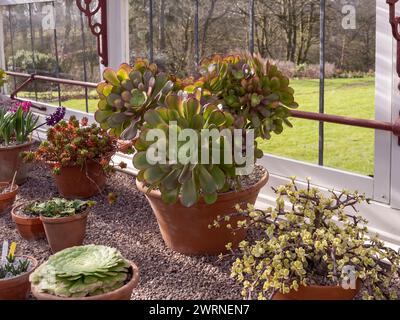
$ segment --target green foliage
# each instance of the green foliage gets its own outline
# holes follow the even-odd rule
[[[283,132],[283,125],[292,126],[288,119],[290,114],[289,109],[299,107],[294,98],[294,91],[289,85],[289,80],[276,66],[256,55],[245,54],[241,55],[232,55],[224,57],[217,55],[203,61],[199,71],[203,76],[185,90],[191,90],[201,87],[211,100],[217,99],[219,103],[223,105],[223,110],[231,113],[235,118],[235,128],[254,128],[257,135],[265,139],[270,139],[272,132],[279,134]]]
[[[54,198],[44,202],[34,202],[30,204],[24,208],[24,213],[35,216],[41,215],[45,217],[56,218],[61,217],[65,217],[70,216],[84,212],[87,209],[95,205],[97,203],[93,201],[72,200],[68,200],[60,198]]]
[[[150,186],[150,190],[156,188],[161,191],[163,200],[167,203],[175,203],[181,194],[181,203],[188,207],[192,206],[202,197],[209,203],[216,202],[217,192],[227,188],[227,178],[232,173],[233,165],[222,165],[214,164],[206,165],[200,164],[197,158],[201,153],[202,144],[200,135],[201,129],[216,129],[218,133],[224,128],[230,126],[233,120],[229,115],[222,112],[214,105],[209,105],[202,107],[197,97],[185,97],[175,94],[169,94],[166,99],[166,107],[162,107],[146,112],[144,118],[145,122],[138,140],[133,145],[138,152],[135,155],[133,161],[135,167],[140,170],[138,176],[139,181],[143,181]],[[150,129],[161,129],[165,134],[165,146],[173,148],[172,144],[169,138],[174,129],[178,135],[183,129],[193,129],[197,136],[197,149],[190,151],[193,158],[185,164],[179,161],[179,154],[188,152],[188,142],[178,142],[172,154],[167,155],[167,164],[149,164],[146,154],[153,143],[145,140]],[[216,144],[217,148],[222,148],[222,140],[217,140]],[[211,141],[202,145],[210,149]],[[170,124],[175,121],[176,127]]]
[[[69,248],[61,251],[52,256],[33,273],[31,274],[30,279],[32,286],[40,292],[54,295],[62,297],[79,297],[94,296],[116,290],[124,285],[128,278],[130,264],[122,256],[120,252],[116,249],[100,245],[88,245]]]
[[[287,293],[292,290],[298,290],[300,286],[317,285],[339,285],[350,276],[344,271],[349,267],[353,267],[357,278],[363,282],[362,297],[366,299],[397,299],[397,291],[391,285],[399,275],[400,257],[399,253],[385,246],[379,238],[368,234],[367,222],[362,216],[349,214],[348,210],[354,208],[358,204],[366,201],[365,197],[356,192],[343,191],[339,194],[332,190],[330,196],[325,196],[318,189],[310,187],[310,180],[306,189],[299,189],[293,178],[291,182],[274,190],[277,196],[275,208],[271,207],[262,212],[249,205],[247,210],[239,210],[234,216],[244,217],[236,226],[227,225],[234,232],[239,229],[248,229],[260,231],[254,242],[242,241],[237,252],[231,252],[238,257],[232,266],[232,276],[243,284],[243,296],[248,298],[271,299],[276,292]],[[218,227],[222,220],[229,220],[232,215],[215,221],[213,226]]]
[[[23,143],[28,141],[29,137],[35,128],[39,120],[39,117],[33,114],[34,113],[27,109],[24,110],[23,106],[19,105],[16,110],[10,111],[0,107],[0,143],[6,145],[6,146],[13,143]]]
[[[8,62],[8,66],[12,67],[14,64],[16,68],[19,68],[25,72],[30,73],[37,71],[45,71],[55,73],[57,69],[57,63],[54,54],[49,54],[36,51],[34,53],[35,62],[33,62],[33,55],[32,51],[28,50],[18,50],[14,55],[14,56],[9,58]]]
[[[7,76],[4,70],[0,68],[0,88],[5,84]]]
[[[31,263],[28,259],[20,258],[16,258],[10,259],[6,262],[4,264],[0,264],[0,279],[10,278],[18,276],[28,271],[29,268]]]
[[[128,140],[133,139],[136,135],[138,129],[143,122],[144,113],[148,110],[156,108],[158,105],[163,103],[165,96],[173,89],[173,83],[169,79],[167,75],[158,72],[158,68],[155,64],[151,64],[146,60],[138,59],[133,67],[126,64],[122,64],[117,72],[108,67],[103,73],[103,77],[105,81],[100,83],[97,88],[100,98],[98,109],[95,113],[95,118],[102,128],[109,131],[112,135]]]

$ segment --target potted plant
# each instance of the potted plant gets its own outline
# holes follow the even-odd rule
[[[95,203],[94,201],[69,200],[58,198],[54,198],[44,202],[36,202],[29,205],[29,211],[39,215],[45,230],[47,240],[51,248],[53,253],[57,252],[70,247],[82,245],[84,238],[85,238],[87,217],[90,209]]]
[[[5,182],[0,182],[0,215],[6,212],[6,210],[12,207],[19,189],[18,185],[15,184],[16,174],[18,173],[15,173],[13,179],[11,183]]]
[[[169,247],[179,252],[187,254],[217,254],[226,250],[224,244],[228,239],[237,245],[245,236],[245,232],[240,232],[235,235],[230,234],[227,230],[209,230],[208,226],[217,215],[231,213],[236,203],[254,203],[262,187],[267,183],[268,175],[266,170],[254,165],[254,159],[262,157],[263,153],[257,147],[256,138],[270,139],[272,132],[278,134],[282,132],[284,123],[288,124],[289,108],[297,107],[293,97],[293,90],[289,85],[289,80],[273,65],[257,56],[241,55],[224,57],[216,56],[209,60],[204,61],[200,69],[201,75],[200,79],[174,79],[175,83],[166,95],[161,91],[160,99],[137,110],[146,112],[134,116],[135,128],[142,132],[134,141],[135,154],[133,164],[139,171],[137,178],[137,187],[145,193],[155,213],[163,238]],[[114,119],[124,119],[115,127],[126,128],[122,138],[131,139],[137,134],[137,130],[128,131],[133,120],[122,115],[130,102],[119,109],[120,100],[110,92],[124,92],[126,87],[137,86],[136,95],[144,97],[137,101],[145,101],[148,96],[145,89],[145,83],[154,83],[156,78],[150,77],[151,71],[147,72],[148,76],[138,80],[129,73],[118,71],[113,73],[108,69],[103,76],[106,82],[99,84],[102,102],[98,112],[102,115],[105,108],[108,115]],[[163,141],[168,149],[165,162],[149,161],[148,156],[154,152],[154,142],[148,142],[148,135],[154,135],[157,130],[162,130],[166,134],[159,141]],[[222,155],[228,147],[236,153],[251,159],[250,167],[255,170],[246,171],[246,165],[235,160],[231,162]],[[209,153],[218,150],[220,162],[203,163],[198,156],[203,152],[204,145]],[[196,137],[192,144],[187,144],[183,141],[174,142],[175,130],[177,135],[189,129]],[[215,141],[202,141],[201,133],[206,130],[216,132],[221,136]],[[235,142],[222,136],[224,132],[232,135],[239,130],[239,137]],[[190,153],[189,162],[179,161],[179,154]],[[113,130],[113,135],[121,132]]]
[[[45,232],[42,221],[40,219],[40,215],[36,212],[32,211],[31,208],[35,202],[32,202],[27,204],[20,204],[13,207],[11,212],[12,218],[22,238],[29,241],[41,239],[45,238]]]
[[[249,241],[243,241],[237,250],[231,250],[231,244],[226,245],[237,258],[231,267],[231,276],[243,284],[242,294],[246,298],[285,300],[352,300],[361,290],[360,295],[363,299],[397,299],[398,286],[395,282],[399,275],[400,257],[398,252],[385,246],[378,236],[368,234],[367,221],[357,213],[352,215],[348,210],[355,210],[358,204],[367,201],[365,197],[357,192],[352,193],[348,191],[336,192],[331,190],[329,197],[311,186],[309,181],[306,189],[301,189],[293,179],[287,184],[274,189],[276,196],[276,206],[263,210],[256,209],[250,204],[246,210],[238,208],[237,212],[214,221],[214,227],[219,227],[221,221],[229,220],[233,217],[241,219],[238,223],[227,225],[232,232],[244,229],[254,230],[256,237]]]
[[[108,135],[106,131],[100,128],[95,124],[89,125],[87,117],[79,121],[72,115],[68,121],[62,121],[47,131],[47,141],[43,141],[37,150],[33,152],[27,152],[23,155],[25,161],[36,161],[43,162],[50,166],[59,192],[63,198],[74,199],[78,198],[83,199],[91,197],[101,193],[105,186],[106,180],[106,174],[112,170],[110,163],[111,158],[116,151],[116,139]]]
[[[45,121],[38,125],[39,117],[33,113],[31,109],[32,105],[30,102],[16,102],[10,109],[0,107],[0,181],[10,181],[16,171],[17,173],[16,182],[19,186],[25,182],[27,174],[27,168],[22,161],[21,154],[31,149],[33,142],[31,138],[33,131],[45,125],[53,125],[62,119],[65,113],[65,109],[61,107],[53,114],[47,117]]]
[[[30,291],[29,275],[34,271],[38,264],[37,260],[31,257],[27,256],[16,256],[13,254],[8,254],[4,260],[5,261],[0,261],[0,300],[23,300],[27,298]],[[6,247],[8,251],[8,246],[6,246]],[[3,248],[4,251],[4,245]]]
[[[86,246],[73,247],[61,251],[52,256],[33,273],[31,274],[30,279],[32,286],[32,292],[35,297],[40,300],[130,300],[133,289],[137,287],[139,279],[139,270],[135,264],[124,259],[121,254],[117,249],[99,245],[88,245]]]

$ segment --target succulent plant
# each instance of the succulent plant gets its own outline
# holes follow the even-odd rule
[[[165,96],[174,88],[174,84],[166,74],[159,72],[156,64],[151,64],[146,60],[138,59],[133,67],[123,63],[117,71],[110,68],[105,69],[103,75],[105,82],[99,83],[97,89],[100,99],[97,110],[94,117],[104,130],[109,130],[112,135],[127,140],[133,139],[136,135],[138,129],[142,123],[144,114],[147,110],[154,108],[163,103]]]
[[[183,205],[189,207],[194,205],[202,196],[207,204],[214,203],[217,199],[218,192],[228,191],[230,187],[229,181],[237,178],[234,161],[230,163],[224,160],[223,146],[233,142],[220,136],[213,146],[211,140],[204,140],[201,134],[204,129],[216,129],[219,134],[224,129],[231,130],[234,119],[229,113],[221,111],[218,107],[212,104],[201,105],[199,91],[196,95],[170,94],[165,99],[166,106],[147,111],[144,117],[144,124],[140,134],[134,145],[137,152],[133,159],[133,164],[139,171],[137,179],[148,185],[150,190],[158,188],[161,192],[163,201],[167,203],[176,203],[180,195],[180,200]],[[147,157],[149,150],[154,143],[147,141],[149,132],[154,129],[161,129],[164,133],[166,150],[170,150],[164,154],[167,160],[163,163],[151,163]],[[175,146],[170,139],[170,134],[174,134],[176,128],[176,136],[186,129],[191,129],[195,132],[197,141],[195,145],[185,141],[177,141]],[[213,159],[213,151],[220,155],[220,161],[200,161],[202,152],[207,152],[209,159]],[[181,161],[180,155],[188,153],[193,157],[190,161]]]
[[[200,68],[201,78],[191,85],[187,86],[186,90],[191,91],[199,87],[203,89],[205,95],[212,99],[216,99],[223,106],[223,110],[229,111],[235,118],[235,126],[239,128],[255,128],[257,136],[270,140],[272,131],[276,134],[282,133],[284,124],[292,126],[288,119],[290,113],[289,109],[298,107],[293,95],[294,91],[289,85],[289,81],[276,66],[256,55],[242,54],[244,55],[231,55],[223,57],[217,54],[208,59],[204,59]]]
[[[63,297],[80,297],[93,296],[109,292],[117,289],[123,286],[128,279],[130,264],[122,256],[120,252],[116,249],[100,245],[85,245],[66,249],[59,252],[52,256],[33,273],[30,276],[30,281],[32,285],[37,291]]]
[[[72,200],[68,200],[60,198],[54,198],[44,202],[34,202],[30,204],[24,208],[24,213],[30,215],[36,216],[41,215],[47,217],[63,217],[70,216],[84,212],[88,208],[94,206],[96,202],[92,201]]]

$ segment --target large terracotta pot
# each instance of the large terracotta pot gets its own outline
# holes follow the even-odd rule
[[[339,286],[319,286],[315,285],[304,287],[306,286],[301,286],[297,292],[293,290],[286,294],[277,293],[274,295],[272,300],[353,300],[358,293],[361,287],[361,281],[357,279],[356,289],[345,289]]]
[[[223,216],[236,212],[235,205],[240,204],[243,208],[249,203],[254,204],[262,187],[264,187],[268,180],[270,174],[266,173],[261,180],[249,189],[238,192],[231,192],[220,194],[216,203],[209,205],[205,203],[203,199],[193,206],[189,208],[185,207],[178,202],[172,205],[165,204],[161,198],[161,193],[157,190],[153,190],[149,193],[143,183],[136,180],[136,184],[139,190],[146,194],[146,196],[155,214],[163,238],[167,246],[172,249],[183,254],[196,255],[208,254],[213,255],[227,252],[225,245],[231,242],[234,248],[245,238],[246,234],[245,230],[241,230],[233,234],[232,231],[226,228],[226,224],[221,224],[221,228],[211,229],[209,227],[218,216]],[[233,226],[237,224],[238,218],[233,218],[228,222]]]
[[[39,217],[26,217],[17,213],[23,208],[24,204],[14,207],[12,210],[12,218],[16,225],[21,237],[29,241],[41,239],[45,238],[45,231],[42,223]]]
[[[11,208],[14,202],[19,189],[18,185],[14,185],[14,190],[11,190],[13,191],[2,194],[0,192],[0,215],[4,213],[10,208]],[[2,188],[4,187],[8,187],[10,183],[6,182],[0,182],[0,190],[4,189]]]
[[[57,252],[70,247],[83,245],[82,244],[85,237],[88,212],[88,210],[84,212],[73,216],[57,218],[50,218],[42,216],[40,218],[43,224],[48,242],[50,246],[53,253]]]
[[[11,181],[16,171],[17,171],[16,179],[16,183],[19,185],[23,184],[26,180],[29,165],[24,163],[20,155],[23,152],[28,151],[32,148],[33,141],[30,141],[23,144],[16,145],[4,147],[0,145],[0,181]]]
[[[45,293],[41,293],[36,290],[34,286],[32,288],[32,293],[35,298],[39,300],[130,300],[133,290],[137,287],[139,280],[139,269],[133,262],[129,262],[131,263],[131,268],[132,276],[128,283],[127,283],[122,287],[118,289],[111,292],[99,295],[89,297],[73,298],[65,298]]]
[[[106,181],[106,176],[102,167],[98,162],[92,161],[88,161],[86,165],[83,168],[79,166],[62,167],[59,175],[52,174],[56,182],[59,193],[66,199],[85,199],[99,194],[104,188]]]
[[[22,300],[27,299],[31,286],[30,287],[29,277],[31,273],[35,270],[38,264],[37,260],[31,257],[27,256],[22,256],[22,257],[30,260],[33,267],[29,271],[14,278],[8,279],[0,279],[0,300]]]

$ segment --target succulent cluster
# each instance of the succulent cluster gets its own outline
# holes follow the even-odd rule
[[[98,127],[96,124],[88,125],[88,118],[83,118],[80,122],[72,115],[69,120],[60,122],[53,127],[49,128],[47,134],[47,140],[42,142],[38,149],[33,152],[27,152],[23,154],[25,161],[35,161],[46,162],[52,166],[54,174],[59,174],[62,167],[73,166],[79,166],[83,167],[87,161],[96,161],[100,163],[106,172],[112,169],[109,164],[111,156],[115,153],[117,143],[116,138],[109,136],[106,131]]]
[[[30,267],[31,263],[28,259],[19,257],[7,257],[7,261],[4,263],[0,263],[0,279],[12,278],[20,275],[28,271]]]
[[[46,293],[61,297],[85,297],[98,295],[113,291],[121,287],[129,280],[130,264],[125,260],[117,249],[99,245],[85,245],[66,249],[59,252],[52,256],[33,273],[30,276],[30,281],[33,287],[38,291],[42,293]]]
[[[343,282],[348,283],[352,276],[362,282],[362,298],[367,299],[397,299],[397,292],[391,284],[399,278],[400,254],[387,246],[376,236],[371,237],[368,233],[367,222],[361,215],[348,213],[348,209],[354,209],[357,204],[367,201],[364,196],[356,192],[343,191],[339,193],[332,191],[329,197],[324,196],[320,191],[310,186],[310,180],[306,189],[301,189],[295,184],[294,177],[291,182],[274,190],[277,196],[276,207],[261,211],[249,206],[247,211],[237,207],[238,212],[214,222],[214,226],[218,227],[221,221],[229,221],[232,216],[243,217],[235,226],[227,225],[234,232],[242,228],[259,230],[259,237],[252,242],[244,241],[239,245],[239,250],[231,253],[238,256],[231,269],[233,277],[243,284],[243,296],[247,298],[271,299],[277,291],[284,294],[292,290],[299,290],[300,286],[317,285],[326,285],[341,286]],[[228,249],[232,246],[228,244]]]
[[[96,121],[100,123],[101,127],[105,130],[109,130],[109,134],[128,140],[134,138],[143,121],[143,117],[146,111],[154,108],[163,103],[165,96],[173,89],[174,85],[167,75],[160,72],[155,64],[151,64],[146,60],[138,59],[133,67],[126,64],[122,64],[117,72],[110,68],[105,69],[103,76],[105,82],[100,82],[97,88],[100,99],[95,116]]]
[[[294,98],[294,91],[289,85],[289,81],[276,66],[256,55],[242,54],[244,55],[231,55],[223,57],[218,55],[203,60],[200,68],[201,78],[185,89],[190,91],[196,88],[202,88],[205,95],[221,104],[225,110],[231,113],[235,118],[235,128],[254,128],[258,136],[267,139],[271,139],[271,133],[280,134],[283,130],[283,125],[292,126],[288,119],[290,115],[290,109],[299,107]]]
[[[89,208],[95,205],[96,202],[92,201],[72,200],[68,200],[60,198],[54,198],[44,202],[34,202],[27,205],[24,209],[24,213],[33,216],[37,216],[41,215],[45,217],[55,218],[62,217],[72,216],[83,212]]]

